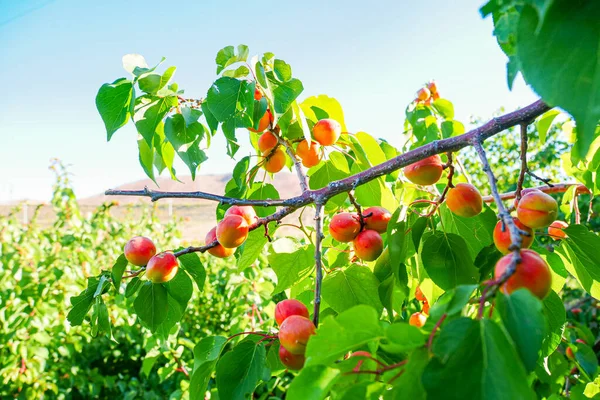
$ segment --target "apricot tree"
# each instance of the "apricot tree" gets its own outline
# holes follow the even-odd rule
[[[230,337],[206,337],[196,344],[189,389],[191,399],[203,399],[212,375],[220,399],[248,399],[259,384],[297,369],[287,391],[287,399],[356,398],[535,398],[568,392],[573,379],[562,367],[576,364],[573,383],[582,392],[595,384],[598,363],[590,346],[584,343],[568,344],[574,361],[567,361],[562,340],[566,311],[559,295],[568,278],[597,299],[600,294],[600,236],[586,227],[593,213],[582,220],[578,197],[599,194],[600,86],[598,56],[600,5],[590,1],[577,6],[565,1],[490,1],[482,9],[482,15],[493,14],[498,42],[508,57],[508,86],[519,71],[542,99],[467,131],[454,117],[454,107],[434,81],[425,83],[406,107],[405,145],[399,149],[364,132],[353,132],[346,125],[341,104],[324,94],[299,100],[304,88],[289,64],[269,52],[250,58],[246,45],[224,47],[216,56],[218,77],[203,98],[188,98],[173,80],[174,66],[160,73],[137,55],[124,56],[124,66],[131,75],[102,86],[95,99],[109,138],[131,120],[138,131],[139,162],[151,180],[165,170],[175,178],[175,154],[187,165],[193,178],[207,158],[204,151],[216,133],[225,135],[228,155],[235,158],[239,150],[238,134],[250,135],[253,156],[240,157],[224,194],[151,190],[108,190],[107,195],[145,196],[154,201],[166,198],[193,198],[217,202],[216,223],[202,245],[165,251],[125,277],[123,259],[86,290],[73,304],[80,312],[89,310],[94,298],[108,292],[110,281],[118,292],[124,278],[130,279],[125,291],[136,297],[133,308],[141,323],[165,343],[178,334],[177,325],[192,295],[192,279],[202,291],[202,265],[197,252],[230,259],[232,268],[248,269],[265,250],[278,282],[272,293],[278,300],[269,331],[236,332]],[[544,135],[552,124],[571,128],[574,144],[562,157],[566,182],[539,176],[528,164],[528,136],[533,129]],[[485,141],[515,127],[520,130],[519,154],[506,154],[506,161],[520,164],[518,176],[497,176],[484,148]],[[265,178],[286,168],[296,173],[301,195],[284,197]],[[477,188],[461,162],[462,149],[474,148],[488,185]],[[147,248],[126,246],[125,257],[134,264],[147,257]],[[283,218],[302,235],[284,239],[276,234]],[[501,193],[497,179],[513,180],[515,191]],[[314,226],[307,225],[301,215],[308,209],[314,210]],[[523,188],[527,176],[545,183],[539,187]],[[570,216],[575,222],[567,226],[553,221]],[[295,211],[301,211],[296,225],[288,222]]]

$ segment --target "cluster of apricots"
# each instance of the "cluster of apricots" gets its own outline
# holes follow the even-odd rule
[[[276,305],[275,312],[275,319],[279,327],[278,337],[280,342],[279,355],[281,362],[290,369],[294,370],[298,370],[302,368],[304,364],[306,347],[310,336],[314,335],[316,330],[314,323],[309,318],[309,312],[305,305],[299,301],[294,299],[288,299],[280,302]]]
[[[422,311],[413,313],[409,319],[409,324],[418,328],[420,328],[424,326],[427,320],[429,313],[429,304],[426,298],[418,286],[415,291],[415,297],[418,301],[422,303]]]
[[[431,105],[432,102],[440,98],[440,96],[435,81],[431,81],[422,88],[417,91],[415,102],[422,103],[427,106]]]
[[[254,209],[252,206],[232,206],[226,211],[223,219],[214,227],[208,232],[205,238],[205,244],[212,244],[215,240],[219,243],[208,250],[209,254],[219,258],[225,258],[230,256],[234,253],[236,248],[242,245],[247,239],[250,227],[256,222],[258,218]]]
[[[170,281],[177,274],[179,266],[177,258],[170,252],[163,252],[156,254],[156,245],[147,237],[136,236],[129,240],[124,247],[124,254],[126,258],[131,264],[142,267],[146,266],[145,275],[152,283],[164,283]]]
[[[374,261],[383,253],[383,241],[381,234],[387,231],[388,224],[391,218],[391,213],[383,207],[370,207],[365,209],[362,216],[363,223],[358,213],[344,212],[334,215],[331,220],[329,226],[329,232],[334,239],[340,242],[352,242],[355,254],[359,258],[365,261]]]

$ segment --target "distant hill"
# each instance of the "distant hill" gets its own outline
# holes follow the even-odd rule
[[[148,188],[165,191],[202,191],[222,195],[224,194],[225,186],[231,177],[231,173],[230,174],[201,175],[196,176],[196,180],[192,181],[191,176],[185,176],[179,177],[181,182],[172,180],[168,177],[159,177],[157,180],[158,186],[149,179],[140,180],[135,182],[128,183],[109,189],[124,190],[140,190],[147,186]],[[268,179],[264,182],[272,183],[276,188],[282,197],[288,197],[299,195],[300,191],[296,176],[294,174],[281,172],[275,175],[273,180]],[[107,201],[117,201],[121,204],[128,204],[140,202],[150,202],[150,198],[144,197],[122,196],[107,196],[103,194],[99,194],[90,197],[79,199],[79,203],[83,205],[99,205]],[[206,202],[210,201],[190,199],[173,199],[173,204],[196,204]]]

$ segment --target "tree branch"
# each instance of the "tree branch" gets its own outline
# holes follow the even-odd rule
[[[295,170],[298,177],[299,182],[300,186],[302,192],[305,192],[309,190],[306,174],[304,172],[302,165],[300,161],[296,156],[289,142],[282,138],[277,134],[277,138],[279,143],[284,147],[288,155],[291,159],[293,161]]]
[[[515,195],[517,200],[520,200],[524,181],[525,175],[528,170],[527,161],[527,154],[528,144],[527,129],[528,125],[526,121],[520,124],[520,131],[521,147],[520,154],[521,166],[516,188]]]
[[[585,186],[581,184],[577,183],[560,183],[550,186],[541,186],[533,188],[548,194],[555,193],[561,193],[566,192],[569,188],[573,186],[577,186],[576,193],[579,194],[587,194],[591,193],[589,189]],[[516,191],[500,194],[500,200],[508,200],[516,198]],[[494,200],[493,196],[484,196],[483,198],[484,202],[489,203],[493,202]]]
[[[317,328],[319,323],[319,318],[321,298],[322,270],[321,244],[324,237],[322,226],[323,212],[323,204],[316,202],[315,219],[315,229],[316,233],[315,248],[315,253],[314,257],[315,261],[315,269],[316,273],[315,280],[314,308],[313,315],[313,323]]]

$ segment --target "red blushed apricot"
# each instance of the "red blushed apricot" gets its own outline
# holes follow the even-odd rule
[[[313,128],[313,136],[317,142],[323,146],[329,146],[335,144],[339,138],[341,134],[341,125],[336,120],[330,119],[323,119],[318,121]]]
[[[420,185],[431,185],[436,183],[442,175],[443,171],[443,164],[439,155],[434,155],[407,166],[403,171],[405,176],[413,183]]]
[[[520,250],[521,262],[517,264],[515,273],[503,284],[502,289],[505,293],[511,293],[516,290],[522,288],[526,288],[533,294],[542,300],[548,294],[551,288],[552,278],[549,267],[545,261],[535,251],[527,249]],[[514,254],[511,253],[504,256],[498,261],[495,267],[495,279],[501,277],[513,260]]]
[[[426,297],[425,297],[420,288],[421,287],[417,287],[415,291],[415,298],[419,301],[423,302],[427,301]]]
[[[232,206],[225,212],[224,217],[231,215],[238,215],[243,217],[250,226],[255,223],[257,219],[256,212],[252,206]]]
[[[544,193],[539,190],[534,188],[526,188],[521,191],[521,197],[522,197],[529,193],[535,192]],[[518,201],[515,197],[514,202],[514,204],[515,210],[518,206]]]
[[[553,240],[558,240],[563,239],[567,237],[566,233],[562,230],[569,226],[566,222],[558,220],[553,222],[552,222],[548,228],[548,233]]]
[[[548,195],[540,191],[526,193],[520,200],[517,207],[517,215],[520,221],[525,225],[531,228],[544,228],[550,225],[555,220],[558,213],[558,205],[555,199]]]
[[[285,319],[280,327],[280,330],[278,335],[281,345],[292,354],[299,355],[305,353],[307,343],[311,335],[315,334],[316,329],[315,326],[311,320],[305,317],[298,315],[292,315]]]
[[[264,162],[262,166],[266,171],[272,173],[276,173],[282,170],[285,165],[286,161],[286,157],[284,152],[281,148],[277,148],[271,155],[272,149],[262,153],[264,158],[265,156]]]
[[[302,140],[297,146],[296,153],[301,160],[303,165],[308,168],[312,167],[320,163],[321,157],[319,145],[317,142],[311,142],[310,147],[306,140]]]
[[[304,366],[305,360],[305,356],[302,354],[295,355],[288,351],[284,346],[280,345],[279,352],[279,357],[281,361],[288,369],[293,370],[300,370]]]
[[[501,253],[506,254],[510,252],[509,248],[511,244],[511,240],[510,233],[508,227],[504,227],[504,232],[503,229],[503,221],[498,221],[493,232],[493,240],[497,248]],[[522,224],[518,219],[513,217],[514,222],[518,228],[529,233],[529,236],[522,236],[521,248],[530,248],[534,240],[534,234],[532,229]]]
[[[355,239],[361,229],[358,215],[346,212],[335,214],[332,218],[329,227],[329,232],[334,239],[340,242],[349,242]]]
[[[391,219],[391,213],[386,209],[382,207],[369,207],[363,211],[364,221],[365,219],[365,229],[370,229],[380,233],[385,233],[387,230],[388,224]],[[370,214],[371,216],[365,217]]]
[[[289,317],[293,315],[299,315],[308,318],[309,316],[309,312],[306,306],[301,302],[295,299],[287,299],[277,303],[275,310],[275,318],[278,325],[280,325]]]
[[[473,185],[466,183],[459,183],[448,191],[446,199],[446,203],[449,209],[455,214],[462,217],[473,217],[477,215],[482,211],[483,205],[483,199],[479,191]]]
[[[152,283],[164,283],[170,281],[177,274],[179,266],[177,259],[172,253],[164,252],[152,257],[149,261],[146,268],[146,276]]]
[[[427,87],[431,93],[432,95],[437,94],[438,94],[438,91],[437,86],[435,81],[430,81],[427,85]]]
[[[225,248],[220,243],[213,247],[208,249],[208,253],[216,257],[221,258],[226,258],[234,254],[235,249],[231,248]],[[217,240],[216,231],[217,227],[213,227],[207,234],[205,238],[205,244],[207,245]]]
[[[431,94],[430,90],[429,89],[425,87],[418,90],[416,96],[418,101],[426,101],[430,98]]]
[[[223,247],[231,249],[240,246],[247,238],[249,230],[249,225],[243,217],[238,215],[229,215],[222,219],[217,225],[216,232],[217,240]]]
[[[258,127],[257,129],[251,128],[253,127],[247,129],[253,132],[258,133],[265,131],[273,121],[274,119],[272,113],[267,109],[264,115],[263,115],[259,121]]]
[[[259,87],[257,85],[255,88],[254,94],[254,98],[256,101],[260,101],[261,100],[263,96],[261,91]]]
[[[124,254],[127,260],[132,264],[138,266],[142,266],[146,265],[151,258],[156,254],[156,247],[150,239],[146,237],[137,236],[132,238],[128,241],[124,247]]]
[[[572,359],[574,359],[575,358],[573,350],[572,351],[571,347],[567,347],[566,352],[566,354],[567,358]]]
[[[428,315],[429,315],[429,311],[430,307],[428,302],[426,301],[423,302],[422,312],[423,314]]]
[[[383,251],[383,240],[378,232],[371,230],[365,230],[360,232],[353,241],[354,250],[357,257],[365,261],[374,261],[380,256]]]
[[[419,312],[415,312],[410,316],[409,320],[409,324],[418,328],[422,328],[425,324],[427,320],[427,316],[423,313]]]
[[[273,133],[269,132],[265,132],[259,137],[258,142],[258,147],[262,154],[263,153],[268,150],[270,150],[277,146],[278,142],[277,138]]]

